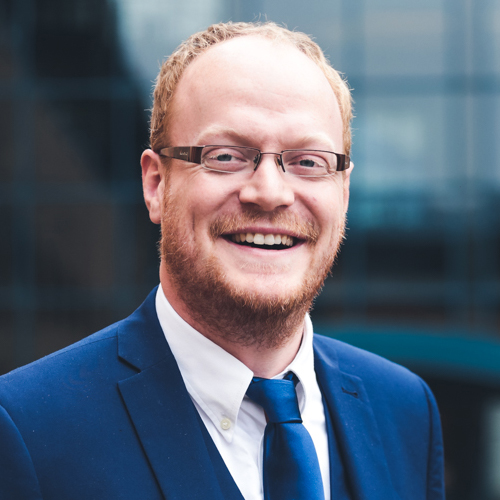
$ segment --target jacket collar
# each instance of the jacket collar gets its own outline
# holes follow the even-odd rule
[[[139,309],[121,324],[118,333],[118,355],[122,360],[136,369],[139,373],[119,382],[119,391],[165,498],[203,498],[207,500],[217,500],[242,498],[233,480],[218,482],[213,462],[210,458],[200,424],[197,412],[189,396],[174,358],[165,339],[158,320],[155,307],[156,287]],[[332,419],[354,500],[395,500],[389,472],[376,420],[362,380],[358,377],[340,370],[336,350],[332,343],[316,337],[314,344],[315,358],[315,371]]]
[[[339,368],[337,352],[331,343],[327,344],[324,340],[316,336],[314,345],[315,355],[315,368],[319,385],[329,410],[344,465],[354,500],[373,500],[377,499],[396,500],[393,493],[393,488],[376,420],[362,380],[357,376],[343,372]]]
[[[155,287],[148,296],[141,306],[130,316],[121,322],[118,331],[118,354],[119,358],[139,371],[141,371],[155,364],[171,355],[168,345],[165,340],[157,317],[155,306],[155,298],[158,287]]]
[[[189,396],[174,358],[165,339],[157,318],[154,302],[156,288],[148,297],[141,307],[120,326],[118,333],[118,355],[125,362],[137,369],[139,373],[118,383],[120,393],[155,476],[165,498],[203,498],[209,500],[222,500],[226,498],[238,498],[239,491],[232,480],[219,481],[202,432],[197,412]]]

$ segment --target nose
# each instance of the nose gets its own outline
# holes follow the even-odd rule
[[[240,190],[239,197],[241,203],[246,204],[251,204],[259,207],[265,211],[271,211],[279,207],[286,207],[292,205],[295,200],[295,195],[292,187],[277,160],[278,156],[270,154],[263,154],[256,168]]]

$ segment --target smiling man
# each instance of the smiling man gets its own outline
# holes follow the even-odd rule
[[[349,194],[351,97],[346,84],[310,38],[274,24],[220,24],[192,36],[164,63],[157,81],[151,123],[151,147],[141,157],[145,201],[152,221],[161,225],[160,284],[132,316],[64,350],[0,378],[0,497],[11,499],[103,499],[119,498],[313,500],[325,499],[414,500],[443,498],[441,433],[436,404],[425,383],[404,368],[334,340],[314,336],[308,312],[333,263],[343,237]]]

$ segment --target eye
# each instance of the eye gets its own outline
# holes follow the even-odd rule
[[[225,154],[220,154],[215,157],[214,159],[217,161],[225,162],[233,160],[233,156],[227,153],[223,153]]]
[[[242,155],[237,150],[233,149],[218,147],[208,147],[203,150],[202,155],[202,159],[208,161],[218,161],[223,162],[236,161],[240,159]]]
[[[204,165],[210,168],[214,167],[229,168],[233,165],[236,167],[239,164],[245,161],[244,157],[237,150],[224,148],[219,148],[217,149],[212,149],[206,152],[207,153],[203,152],[202,160]]]
[[[225,172],[237,172],[246,168],[251,161],[251,155],[249,151],[244,148],[225,146],[206,146],[202,152],[202,165],[207,169]]]
[[[325,159],[318,156],[314,154],[304,152],[295,153],[295,156],[291,158],[287,158],[287,163],[291,165],[296,165],[301,167],[310,168],[323,168],[327,167],[327,163]]]
[[[302,176],[322,176],[328,174],[331,170],[331,164],[326,157],[327,153],[323,154],[319,151],[305,151],[288,151],[284,153],[285,170],[292,174]]]
[[[300,159],[298,162],[300,166],[312,168],[313,168],[319,165],[318,164],[316,160],[311,158],[303,158],[305,159]]]

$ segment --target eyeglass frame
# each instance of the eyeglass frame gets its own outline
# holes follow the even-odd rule
[[[289,174],[298,177],[304,177],[321,178],[331,176],[338,172],[344,171],[348,169],[350,165],[350,156],[325,150],[305,149],[292,149],[284,150],[279,153],[269,152],[261,152],[258,148],[242,146],[214,145],[205,145],[201,146],[178,146],[158,148],[153,151],[161,156],[202,165],[201,156],[203,149],[207,147],[234,148],[246,149],[258,152],[257,161],[254,160],[255,166],[254,171],[256,171],[262,159],[262,155],[271,154],[276,156],[276,164],[281,167],[284,173],[287,173],[284,167],[283,160],[283,153],[298,151],[320,152],[332,154],[336,156],[337,160],[337,166],[336,170],[330,173],[328,172],[324,175],[319,175],[303,176],[295,174]],[[239,173],[213,169],[203,165],[206,170],[224,173]]]

